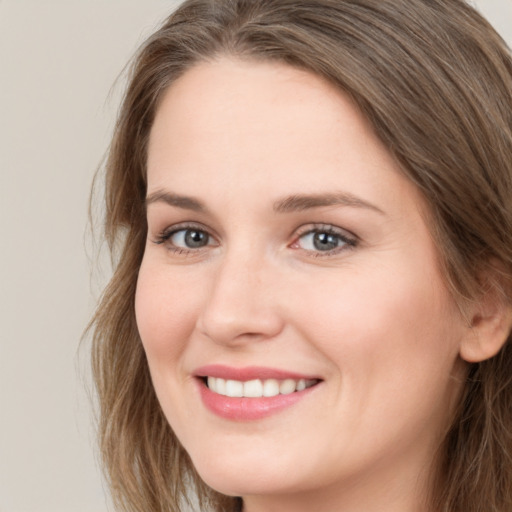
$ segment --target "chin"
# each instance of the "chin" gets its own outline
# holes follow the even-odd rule
[[[224,479],[216,477],[209,479],[204,478],[200,475],[204,482],[211,488],[223,495],[235,497],[273,495],[287,494],[293,491],[293,487],[291,488],[285,485],[279,485],[280,483],[284,483],[275,480],[271,483],[261,478],[256,481],[250,481],[246,478],[240,478],[240,476],[233,478],[228,478]]]
[[[260,464],[252,464],[248,462],[242,465],[226,460],[217,459],[212,461],[200,461],[196,464],[194,460],[194,467],[201,478],[209,487],[222,494],[230,496],[268,495],[292,492],[295,487],[304,487],[299,485],[294,485],[293,481],[297,479],[298,475],[291,475],[289,470],[285,472],[280,468],[276,468],[272,457],[268,456],[263,468]]]

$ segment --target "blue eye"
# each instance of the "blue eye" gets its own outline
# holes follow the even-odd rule
[[[352,247],[356,245],[356,240],[349,237],[339,232],[332,227],[320,229],[311,229],[299,237],[295,243],[296,246],[306,251],[321,253],[334,253],[346,247],[347,246]]]
[[[158,235],[158,236],[154,243],[159,244],[165,244],[168,249],[179,252],[183,252],[199,250],[208,246],[216,245],[215,239],[205,230],[195,226],[185,227],[175,226],[177,227],[167,229]]]
[[[204,247],[210,244],[210,235],[204,231],[197,229],[187,228],[189,229],[181,229],[170,234],[168,240],[176,247],[186,249],[196,249]]]

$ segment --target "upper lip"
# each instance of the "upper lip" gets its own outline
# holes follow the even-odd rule
[[[321,380],[315,375],[308,375],[286,370],[273,368],[256,366],[237,367],[215,364],[198,367],[193,373],[198,377],[214,377],[229,380],[246,381],[258,379],[264,380],[267,379],[275,379],[279,380],[290,379],[298,380],[302,379],[311,380]]]

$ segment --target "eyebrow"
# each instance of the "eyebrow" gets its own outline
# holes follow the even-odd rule
[[[367,209],[374,211],[385,216],[385,212],[375,205],[347,192],[337,192],[337,193],[302,195],[293,195],[275,202],[273,206],[274,210],[279,213],[299,212],[314,208],[329,206],[344,206]]]
[[[171,206],[198,212],[207,212],[207,208],[202,202],[195,198],[176,194],[160,190],[158,190],[146,197],[145,204],[146,208],[151,204],[159,202],[165,203]]]
[[[274,202],[273,209],[276,213],[287,213],[304,211],[315,208],[330,206],[343,206],[368,209],[376,212],[385,215],[383,211],[375,205],[352,194],[345,192],[339,192],[335,193],[302,195],[292,195]],[[208,212],[207,207],[199,200],[189,196],[185,196],[161,190],[158,190],[146,197],[145,204],[147,208],[150,204],[161,202],[179,208],[204,213]]]

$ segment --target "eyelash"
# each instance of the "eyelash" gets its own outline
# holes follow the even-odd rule
[[[299,250],[301,249],[298,245],[299,241],[309,235],[324,234],[337,239],[340,246],[325,251],[302,249],[315,257],[325,257],[334,256],[343,251],[352,249],[357,246],[359,241],[356,236],[346,232],[346,231],[331,225],[321,224],[310,224],[299,229],[297,234],[289,247]],[[168,249],[174,253],[180,255],[188,255],[193,253],[197,254],[211,244],[209,243],[197,248],[189,248],[179,247],[170,243],[167,244],[174,235],[181,232],[194,231],[205,234],[210,241],[215,238],[203,226],[195,224],[180,224],[166,229],[159,233],[153,243],[160,245],[166,244]]]
[[[336,238],[341,245],[332,249],[324,251],[318,250],[312,250],[302,249],[316,257],[325,257],[334,256],[344,251],[353,249],[357,246],[359,241],[356,236],[332,225],[324,224],[312,224],[300,228],[294,240],[290,246],[293,247],[298,244],[298,241],[304,238],[308,235],[317,235],[324,234]],[[298,246],[297,249],[301,249]]]
[[[209,239],[213,239],[214,237],[203,226],[195,224],[182,224],[173,226],[164,230],[157,235],[156,240],[153,240],[154,243],[160,245],[167,244],[167,249],[177,254],[181,254],[186,255],[192,253],[197,253],[209,245],[195,249],[193,248],[185,248],[176,246],[170,243],[166,244],[173,236],[182,231],[184,232],[189,231],[194,231],[206,234]]]

